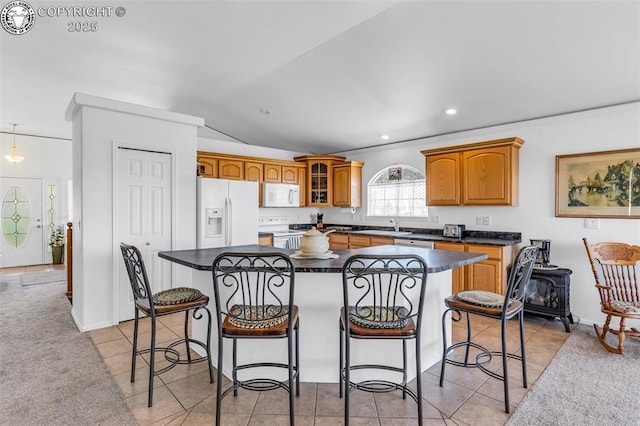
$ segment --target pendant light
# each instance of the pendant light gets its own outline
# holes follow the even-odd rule
[[[15,164],[20,162],[24,160],[24,157],[18,154],[15,139],[15,128],[18,124],[13,124],[13,142],[12,149],[10,154],[5,155],[5,159],[10,162]]]

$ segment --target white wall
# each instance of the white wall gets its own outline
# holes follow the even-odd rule
[[[75,94],[67,113],[67,120],[73,120],[74,192],[75,215],[74,220],[74,270],[73,316],[82,331],[117,324],[114,309],[115,297],[114,288],[116,284],[114,262],[121,261],[115,238],[113,211],[113,152],[115,143],[126,146],[159,150],[172,153],[174,175],[172,234],[172,249],[195,248],[196,164],[196,123],[203,120],[192,117],[80,94]]]
[[[419,150],[441,146],[456,145],[515,136],[524,139],[525,143],[520,152],[520,199],[518,207],[429,207],[429,216],[439,215],[439,224],[432,224],[425,220],[400,220],[400,226],[413,226],[441,228],[444,223],[464,223],[468,229],[521,232],[523,242],[538,238],[551,240],[551,263],[574,270],[571,279],[571,307],[573,314],[586,323],[602,323],[598,297],[594,287],[594,281],[581,238],[586,236],[590,242],[617,241],[640,245],[640,219],[600,219],[600,229],[584,229],[584,218],[555,218],[555,155],[640,147],[640,103],[627,105],[462,133],[380,148],[340,153],[351,159],[366,162],[363,171],[363,187],[380,169],[393,164],[407,164],[424,171],[424,157]],[[366,219],[366,188],[363,192],[363,207],[350,222],[351,215],[340,213],[338,209],[327,209],[324,222],[361,223]],[[480,227],[474,223],[477,215],[491,216],[491,226]],[[370,218],[367,222],[389,226],[386,220]]]
[[[72,175],[71,141],[42,137],[36,137],[16,135],[16,143],[19,153],[26,158],[19,164],[10,164],[3,156],[10,153],[13,141],[13,135],[2,133],[0,137],[0,153],[2,154],[0,164],[0,177],[27,177],[52,178],[64,181],[70,180]],[[18,126],[15,131],[20,131]]]

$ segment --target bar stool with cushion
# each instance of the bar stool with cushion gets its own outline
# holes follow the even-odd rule
[[[510,413],[507,358],[520,360],[522,365],[523,387],[527,388],[526,360],[523,324],[524,292],[531,275],[537,254],[538,246],[528,246],[520,249],[510,269],[506,291],[504,296],[492,292],[469,290],[460,292],[445,299],[445,303],[448,309],[444,313],[442,318],[443,338],[443,353],[439,387],[443,387],[446,364],[470,368],[478,368],[490,376],[503,381],[505,405],[505,412]],[[501,327],[501,351],[491,351],[477,343],[471,341],[471,315],[477,315],[492,318],[500,321]],[[453,321],[460,321],[465,313],[467,332],[466,340],[447,346],[446,326],[449,311]],[[520,354],[507,352],[506,335],[506,321],[514,317],[518,317],[520,337]],[[502,374],[493,371],[487,367],[495,355],[502,358]],[[449,357],[457,348],[464,348],[464,361],[459,361]],[[475,362],[469,362],[470,348],[475,348],[478,352],[475,357]]]
[[[290,424],[294,425],[294,401],[293,388],[295,379],[295,394],[299,397],[299,342],[298,333],[299,325],[298,308],[294,303],[294,293],[295,273],[293,265],[289,257],[278,252],[224,252],[215,258],[212,265],[213,283],[215,299],[218,336],[218,383],[216,395],[216,425],[220,425],[222,399],[232,392],[236,396],[239,388],[255,391],[267,391],[281,388],[289,392],[289,406]],[[238,342],[242,339],[287,339],[287,363],[275,362],[257,362],[238,364]],[[222,392],[223,342],[225,338],[232,339],[232,384]],[[266,377],[239,379],[238,372],[253,369],[263,369],[260,374],[265,374],[264,367],[287,369],[287,378],[283,380]]]
[[[190,364],[207,361],[209,369],[210,383],[213,383],[213,369],[210,350],[211,326],[211,315],[207,307],[209,298],[196,289],[185,287],[174,288],[153,294],[150,285],[143,259],[139,250],[134,246],[121,243],[120,247],[133,293],[135,312],[131,372],[131,383],[135,382],[136,361],[137,355],[149,354],[149,365],[148,407],[152,407],[153,401],[153,385],[154,377],[163,373],[180,364]],[[184,338],[173,342],[165,347],[156,347],[156,318],[180,312],[185,312],[184,333]],[[206,342],[202,342],[189,337],[188,331],[190,312],[195,320],[203,317],[202,311],[206,312],[208,325]],[[138,334],[140,310],[151,319],[151,343],[149,348],[138,350]],[[155,370],[155,352],[162,352],[169,363],[165,368]],[[193,357],[190,348],[190,344],[197,344],[205,350],[206,356]],[[182,359],[176,347],[184,342],[186,349],[186,359]]]
[[[352,391],[359,390],[377,393],[401,390],[403,399],[409,394],[416,402],[418,407],[418,424],[423,425],[421,370],[421,352],[420,335],[427,276],[427,265],[422,258],[412,255],[354,255],[347,259],[343,267],[343,304],[339,321],[340,333],[340,397],[344,396],[344,417],[345,425],[349,425],[349,396]],[[397,340],[402,342],[402,367],[376,364],[351,365],[351,339]],[[355,370],[385,370],[402,374],[402,380],[398,382],[381,379],[375,379],[352,382],[351,372]],[[415,393],[407,384],[407,343],[410,339],[415,341],[416,380],[417,390]]]

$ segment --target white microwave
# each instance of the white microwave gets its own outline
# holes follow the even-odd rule
[[[264,183],[263,186],[263,207],[300,207],[300,190],[299,185],[286,184]]]

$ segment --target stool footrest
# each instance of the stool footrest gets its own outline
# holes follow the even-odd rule
[[[154,352],[159,353],[164,353],[165,360],[169,362],[169,365],[152,373],[155,375],[159,375],[174,368],[177,365],[191,364],[208,361],[208,356],[200,356],[196,358],[187,359],[183,359],[181,354],[174,348],[180,344],[184,344],[186,340],[190,343],[197,344],[207,351],[207,345],[195,339],[185,339],[184,338],[171,343],[168,347],[156,347]],[[136,356],[151,353],[151,348],[148,348],[136,351]]]
[[[478,354],[476,357],[476,363],[478,364],[478,368],[486,374],[490,376],[499,380],[504,381],[504,376],[488,369],[484,366],[490,362],[493,356],[502,357],[503,353],[499,351],[486,351],[488,352]],[[504,354],[509,358],[517,360],[522,361],[522,357],[519,355],[511,353]],[[487,357],[489,360],[480,362],[480,357]]]
[[[480,363],[485,364],[491,362],[491,353],[489,350],[482,346],[473,342],[464,341],[457,343],[451,345],[447,348],[446,353],[444,360],[445,363],[457,366],[469,368],[481,368],[477,358],[481,355],[488,355],[489,359]],[[476,362],[472,363],[467,360],[466,358],[464,362],[450,359],[448,357],[454,350],[463,347],[472,347],[482,352],[476,356]]]
[[[356,390],[360,390],[373,393],[385,393],[397,391],[402,391],[407,393],[417,403],[419,399],[416,393],[406,385],[384,380],[367,380],[360,382],[349,382],[349,392]]]

